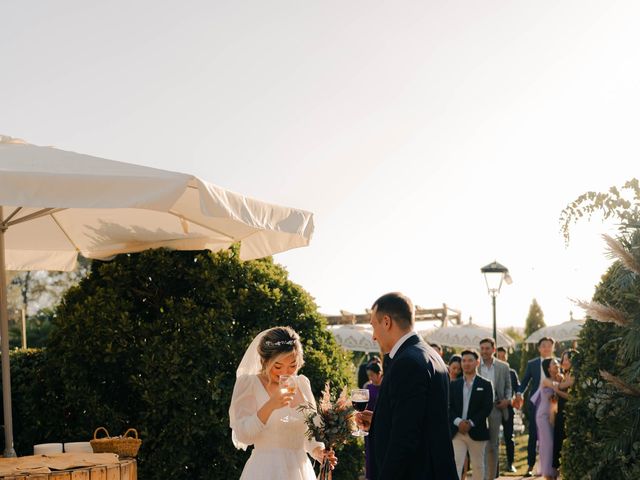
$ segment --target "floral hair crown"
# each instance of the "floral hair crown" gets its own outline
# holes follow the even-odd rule
[[[265,341],[265,345],[269,346],[273,346],[290,345],[292,346],[296,344],[295,340],[283,340],[275,342],[270,341],[266,340],[268,341]]]

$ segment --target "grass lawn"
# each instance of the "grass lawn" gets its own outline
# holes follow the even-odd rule
[[[515,437],[515,446],[514,465],[517,470],[515,473],[503,472],[506,465],[505,445],[501,443],[500,448],[500,458],[499,462],[501,477],[514,477],[520,479],[526,473],[528,465],[527,460],[527,450],[528,434],[523,434]],[[467,474],[467,479],[471,479],[471,476]],[[540,479],[540,477],[532,477]]]
[[[517,473],[507,473],[502,470],[506,465],[505,447],[502,443],[500,447],[500,460],[501,474],[504,476],[509,476],[520,477],[526,473],[528,465],[527,462],[527,450],[528,434],[523,434],[515,437],[515,446],[514,465],[517,469]]]

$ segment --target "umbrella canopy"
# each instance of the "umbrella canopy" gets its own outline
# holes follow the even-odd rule
[[[576,319],[574,320],[570,320],[557,325],[544,327],[532,333],[525,341],[525,343],[538,343],[539,340],[544,337],[550,337],[557,341],[568,341],[577,340],[580,332],[586,320],[584,319]]]
[[[342,347],[348,350],[371,353],[381,352],[379,346],[372,336],[373,330],[369,325],[363,324],[357,324],[355,325],[334,325],[328,327],[338,344]]]
[[[333,325],[328,327],[334,336],[338,344],[347,350],[371,353],[380,353],[380,348],[377,342],[373,340],[373,328],[368,324],[348,324],[346,325]],[[414,325],[414,330],[425,339],[436,326],[434,322],[426,321],[416,321]]]
[[[0,315],[6,456],[14,455],[12,434],[6,302],[6,270],[73,270],[78,253],[92,259],[108,259],[119,253],[137,252],[151,248],[166,247],[180,250],[223,249],[240,241],[240,258],[253,259],[308,245],[313,231],[312,214],[306,211],[264,203],[221,188],[191,175],[124,163],[52,148],[37,146],[6,136],[0,136]]]
[[[308,244],[313,230],[312,216],[309,212],[265,203],[229,191],[190,175],[113,161],[56,149],[25,144],[6,137],[0,137],[0,203],[4,208],[8,228],[6,238],[6,265],[8,270],[28,270],[32,269],[73,270],[78,252],[88,258],[107,259],[119,253],[132,252],[163,246],[182,250],[221,249],[241,240],[240,255],[243,259],[258,258]]]
[[[428,335],[427,340],[445,346],[461,348],[471,348],[478,349],[480,340],[487,338],[493,338],[493,329],[485,327],[469,323],[471,324],[449,326],[437,329]],[[513,347],[515,343],[513,339],[499,330],[498,332],[497,346],[501,346],[506,348]]]

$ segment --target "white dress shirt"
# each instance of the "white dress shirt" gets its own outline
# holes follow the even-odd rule
[[[495,362],[492,358],[490,366],[483,361],[481,362],[480,367],[480,375],[489,380],[493,387],[494,399],[496,398],[497,392],[495,381]]]
[[[461,423],[462,420],[467,420],[470,399],[472,392],[473,386],[476,376],[474,374],[473,378],[468,381],[464,377],[463,392],[463,405],[462,416],[454,419],[454,425],[457,426]],[[475,426],[471,420],[469,420],[472,426]]]

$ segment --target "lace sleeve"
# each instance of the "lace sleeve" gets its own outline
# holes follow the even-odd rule
[[[303,375],[298,376],[299,382],[298,386],[303,396],[305,401],[312,403],[315,408],[316,404],[315,398],[312,392],[309,379]],[[305,436],[304,444],[304,448],[306,452],[313,456],[313,451],[318,447],[325,449],[324,443],[316,441],[315,439],[309,439]],[[316,458],[316,460],[321,461],[323,458]]]
[[[265,428],[264,424],[260,421],[257,415],[258,407],[254,390],[257,379],[254,375],[241,375],[236,380],[232,396],[231,404],[229,410],[230,426],[232,430],[232,440],[236,448],[245,450],[249,445],[253,444],[258,434]]]

